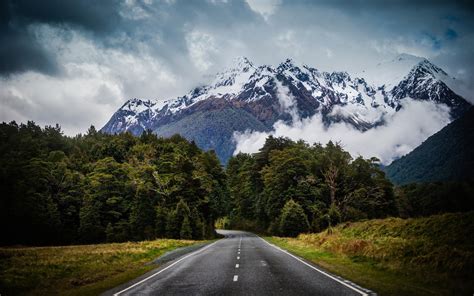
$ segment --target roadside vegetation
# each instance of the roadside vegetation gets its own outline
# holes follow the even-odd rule
[[[175,248],[188,246],[196,243],[196,241],[184,240],[161,239],[150,241],[89,245],[53,247],[18,247],[0,248],[0,290],[3,295],[97,295],[120,284],[137,277],[142,274],[158,266],[154,264],[145,264]]]
[[[344,144],[329,142],[325,145],[316,143],[311,145],[303,141],[293,141],[287,138],[275,138],[270,136],[258,153],[250,154],[238,154],[229,160],[226,172],[229,197],[229,207],[228,216],[220,220],[222,227],[250,230],[277,236],[295,236],[300,233],[312,232],[316,233],[342,223],[390,217],[421,217],[445,213],[474,211],[474,188],[472,182],[441,182],[412,184],[396,187],[387,178],[376,158],[365,159],[361,157],[354,158],[342,148]]]
[[[325,231],[313,234],[301,234],[295,238],[270,237],[266,239],[277,245],[313,262],[327,270],[348,279],[381,295],[471,295],[474,290],[474,224],[474,212],[436,215],[425,218],[415,218],[405,219],[397,218],[377,219],[360,222],[347,222]]]

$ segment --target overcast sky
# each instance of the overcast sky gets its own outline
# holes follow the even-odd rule
[[[246,56],[256,64],[277,64],[288,57],[322,70],[343,70],[357,72],[400,53],[408,53],[428,58],[474,91],[474,8],[468,1],[389,1],[367,0],[363,1],[227,0],[190,1],[168,0],[80,1],[75,0],[9,1],[2,0],[0,7],[0,121],[34,121],[41,125],[59,123],[67,134],[84,133],[91,124],[102,127],[110,117],[127,99],[135,97],[143,98],[166,99],[185,94],[190,88],[208,79],[209,75],[219,71],[236,56]]]

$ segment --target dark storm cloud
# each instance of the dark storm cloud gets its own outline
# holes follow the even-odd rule
[[[32,70],[50,74],[57,73],[59,68],[53,54],[45,50],[32,31],[32,26],[39,24],[46,24],[76,27],[99,34],[105,34],[113,30],[120,22],[118,11],[119,1],[63,1],[59,0],[29,1],[25,0],[9,1],[1,1],[0,39],[0,74],[5,75]]]
[[[140,42],[146,42],[150,49],[170,62],[179,62],[180,57],[176,53],[186,54],[187,49],[183,29],[188,23],[191,30],[194,26],[223,30],[230,30],[237,24],[257,20],[256,15],[249,10],[244,0],[219,3],[210,1],[142,1],[113,1],[73,0],[69,1],[57,0],[32,1],[24,0],[7,0],[2,2],[1,7],[0,39],[2,46],[0,50],[0,75],[5,75],[32,70],[48,74],[58,73],[60,66],[55,62],[54,53],[47,52],[32,31],[38,25],[43,24],[83,31],[90,34],[92,39],[101,46],[122,48],[125,52],[136,50],[136,44]],[[126,43],[119,41],[125,36],[130,41]],[[141,17],[140,14],[145,15],[153,17]],[[160,42],[156,44],[157,36]]]
[[[449,29],[446,30],[445,35],[446,39],[449,40],[455,40],[458,36],[458,34],[454,30],[449,28]]]
[[[109,30],[119,23],[120,19],[117,8],[121,5],[119,1],[98,1],[90,0],[74,1],[52,0],[35,1],[27,0],[10,0],[8,4],[10,14],[12,19],[17,20],[26,24],[34,22],[60,24],[67,24],[76,25],[92,31],[101,32]]]
[[[470,95],[474,92],[474,18],[472,1],[449,1],[313,0],[44,0],[0,0],[0,120],[34,120],[42,124],[61,123],[69,133],[84,131],[92,123],[101,127],[119,105],[131,97],[169,99],[184,94],[197,85],[203,83],[237,56],[246,56],[256,64],[277,64],[289,57],[296,61],[327,71],[342,70],[357,74],[381,61],[392,59],[396,54],[405,53],[426,57],[452,75],[466,90],[466,97],[474,102]]]
[[[321,0],[317,1],[309,0],[285,0],[284,4],[289,5],[300,4],[308,6],[326,6],[337,7],[338,9],[349,10],[359,10],[364,11],[373,9],[378,10],[388,10],[396,8],[406,9],[409,8],[423,8],[434,7],[438,8],[447,7],[456,7],[464,9],[473,10],[474,8],[474,4],[469,0],[446,1],[446,0],[388,0],[380,1],[382,0],[353,0],[349,1],[345,0]]]
[[[21,72],[29,70],[34,70],[49,74],[56,73],[58,69],[54,57],[44,49],[40,43],[24,28],[17,28],[5,27],[0,29],[0,75]]]

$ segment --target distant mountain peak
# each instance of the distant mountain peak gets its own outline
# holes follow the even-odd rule
[[[422,62],[420,61],[426,60],[425,58],[410,54],[406,53],[403,53],[399,54],[391,61],[396,62],[409,61],[415,63]]]
[[[157,104],[156,100],[149,99],[145,99],[133,98],[128,100],[122,105],[121,109],[139,113],[150,108],[151,108]]]
[[[207,149],[215,149],[223,163],[229,158],[235,147],[231,137],[235,131],[243,132],[247,130],[262,131],[269,131],[277,121],[290,122],[298,118],[303,119],[319,113],[323,119],[324,124],[329,125],[338,122],[344,122],[364,131],[384,123],[402,107],[402,102],[407,98],[445,104],[451,109],[453,118],[459,117],[471,105],[454,92],[455,81],[440,68],[425,59],[409,55],[399,55],[392,60],[378,66],[380,83],[374,83],[370,76],[352,76],[346,71],[328,72],[321,72],[309,66],[297,66],[291,58],[275,66],[265,65],[255,66],[247,57],[237,57],[227,69],[215,75],[210,83],[195,88],[183,96],[166,100],[143,100],[134,98],[126,102],[112,117],[102,130],[109,133],[128,131],[138,134],[149,128],[160,135],[169,135],[173,133],[180,133]]]
[[[449,76],[446,72],[426,59],[423,59],[423,60],[413,67],[412,71],[415,71],[420,70],[426,72],[424,73],[429,73],[433,75],[434,76],[437,74],[435,73],[440,74],[445,76]]]
[[[297,67],[295,61],[291,58],[287,58],[284,62],[280,63],[277,68],[280,70],[286,70],[292,68]]]
[[[230,70],[237,70],[248,71],[249,69],[254,67],[253,63],[246,57],[244,56],[238,56],[234,58],[231,64]]]

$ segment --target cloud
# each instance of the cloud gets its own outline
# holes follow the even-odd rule
[[[454,30],[450,28],[448,28],[445,33],[445,36],[447,40],[455,40],[458,36],[457,32]]]
[[[56,57],[63,69],[61,76],[52,76],[32,71],[0,80],[0,120],[5,121],[15,120],[21,122],[32,120],[42,125],[52,125],[59,123],[67,134],[71,135],[86,131],[89,125],[93,124],[99,128],[103,126],[130,93],[137,97],[149,97],[151,93],[155,99],[162,95],[166,97],[174,94],[178,78],[159,60],[149,55],[145,50],[137,55],[117,49],[107,48],[98,46],[81,33],[66,34],[53,27],[45,25],[37,28],[36,33],[40,39],[48,40],[47,48],[60,48]]]
[[[468,95],[474,93],[474,21],[472,5],[467,1],[392,1],[381,3],[375,0],[345,1],[306,1],[300,0],[250,1],[113,0],[109,1],[75,0],[64,1],[54,0],[35,1],[19,0],[7,0],[0,3],[0,82],[2,89],[0,120],[23,120],[42,118],[37,122],[52,124],[58,122],[70,131],[86,130],[91,122],[98,125],[111,115],[124,101],[133,97],[168,99],[184,94],[219,70],[236,56],[247,56],[256,64],[277,64],[290,57],[299,62],[327,71],[340,70],[359,73],[370,65],[404,52],[426,57],[457,78],[459,84],[464,86]],[[67,101],[80,99],[74,96],[74,81],[82,81],[92,98],[82,98],[86,107],[95,108],[97,102],[107,102],[108,108],[96,107],[101,111],[97,118],[88,117],[96,111],[84,112],[82,120],[69,112]],[[53,105],[62,106],[70,117],[60,117],[61,112],[38,114]],[[441,42],[441,48],[435,49],[429,38],[422,39],[424,32]],[[28,79],[40,80],[50,86],[45,94],[39,93],[44,90],[39,83],[26,83]],[[17,92],[7,91],[15,88]],[[65,104],[55,101],[64,100]]]
[[[98,33],[106,33],[115,27],[120,19],[118,15],[118,1],[105,1],[97,3],[93,1],[57,1],[53,0],[39,1],[30,1],[24,0],[10,1],[1,1],[0,8],[1,12],[0,19],[0,41],[2,45],[0,49],[0,75],[8,75],[33,70],[48,74],[58,74],[59,68],[53,53],[46,51],[32,31],[34,26],[41,23],[53,25],[70,26]]]
[[[213,64],[213,55],[218,52],[215,40],[211,35],[197,30],[193,30],[186,35],[186,42],[188,47],[189,55],[196,68],[200,71],[203,72],[207,71]]]
[[[389,164],[393,160],[406,154],[422,143],[427,138],[442,128],[450,121],[448,106],[439,105],[426,101],[417,101],[410,99],[404,99],[403,108],[392,116],[385,119],[387,124],[362,132],[345,123],[336,123],[327,127],[323,124],[321,116],[317,114],[312,117],[297,121],[292,124],[287,124],[281,121],[274,124],[274,130],[268,133],[247,131],[243,133],[234,132],[234,139],[237,145],[236,152],[253,153],[263,146],[266,138],[270,135],[288,137],[294,140],[302,139],[310,143],[319,143],[326,144],[329,140],[340,141],[344,148],[354,156],[361,155],[366,158],[376,156],[385,164]]]
[[[282,1],[280,0],[246,0],[250,8],[254,11],[262,15],[262,16],[266,21],[272,15],[273,15],[278,8],[282,3]]]
[[[27,28],[4,28],[0,34],[0,63],[0,75],[9,75],[24,72],[29,70],[33,70],[49,74],[53,74],[57,73],[59,68],[53,55],[45,50]]]

